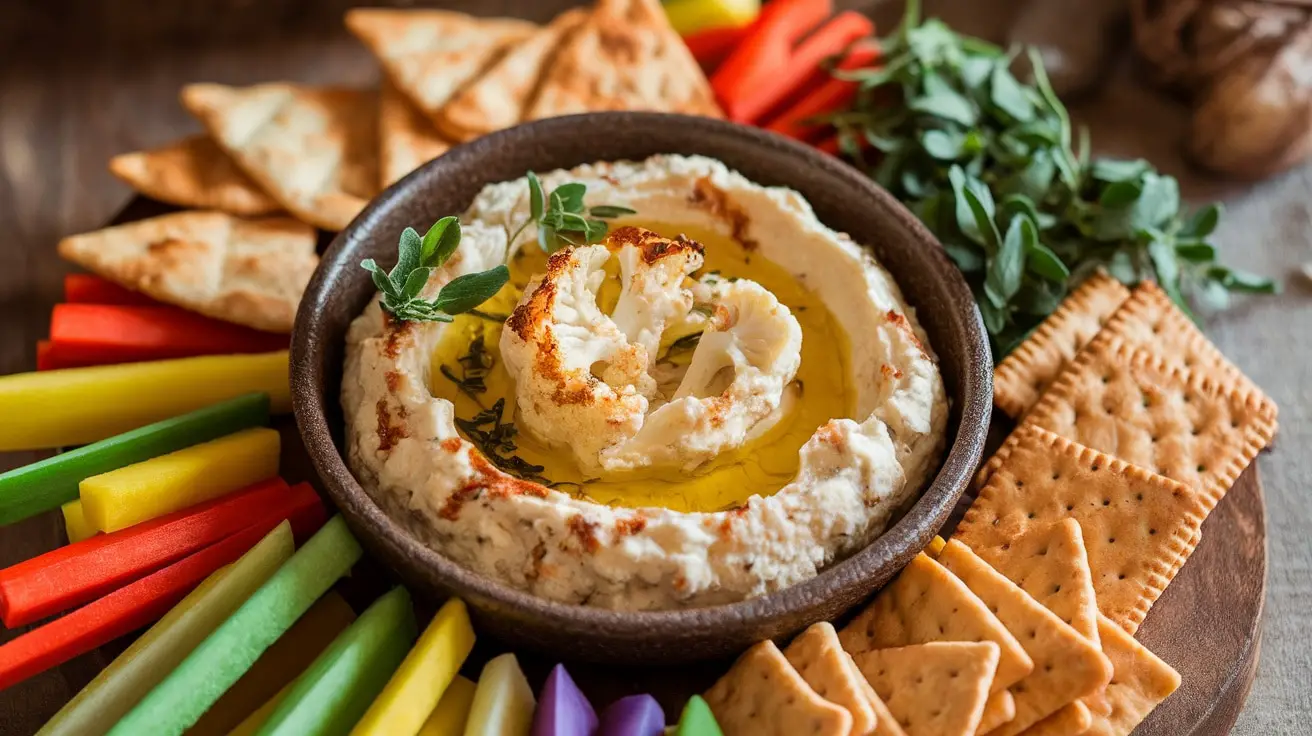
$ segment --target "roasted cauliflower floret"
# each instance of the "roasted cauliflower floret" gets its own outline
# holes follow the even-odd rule
[[[796,319],[769,291],[751,281],[691,280],[687,277],[703,265],[702,246],[684,238],[669,240],[641,228],[625,227],[612,232],[605,244],[564,249],[549,258],[547,273],[531,281],[501,336],[501,352],[514,382],[519,424],[550,446],[569,448],[583,472],[595,475],[662,465],[692,469],[748,441],[787,413],[779,409],[800,362],[801,329]],[[658,394],[657,365],[662,336],[701,323],[705,326],[690,362],[672,393]],[[621,292],[611,316],[598,307],[597,294],[606,276],[603,265],[613,256],[620,264]],[[713,311],[709,319],[693,310],[695,300]]]
[[[763,433],[787,413],[779,410],[799,367],[802,334],[799,322],[769,291],[752,281],[740,280],[732,282],[721,281],[711,290],[715,311],[694,352],[691,363],[672,399],[649,414],[633,439],[603,450],[601,464],[609,471],[629,470],[651,465],[678,466],[689,471]]]

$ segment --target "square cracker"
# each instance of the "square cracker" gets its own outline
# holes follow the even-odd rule
[[[110,172],[142,194],[157,200],[187,208],[212,209],[243,216],[273,215],[281,210],[281,205],[267,194],[208,136],[198,134],[159,148],[122,154],[113,157],[108,164]]]
[[[852,717],[852,736],[865,736],[874,730],[878,717],[873,704],[878,698],[869,684],[857,669],[849,654],[843,650],[832,625],[827,622],[821,622],[813,625],[795,638],[784,650],[784,655],[809,686],[824,699],[847,710]]]
[[[481,75],[455,94],[434,116],[434,121],[443,134],[455,140],[464,141],[517,124],[523,119],[526,108],[536,92],[545,70],[564,41],[585,22],[589,14],[586,9],[577,8],[563,12],[547,26],[538,30],[523,42],[515,45]]]
[[[1130,295],[1130,290],[1100,269],[1066,297],[1054,312],[1037,327],[1032,334],[996,367],[994,373],[994,403],[1009,416],[1019,418],[1035,403],[1068,362],[1102,329],[1104,323]]]
[[[283,217],[249,220],[218,212],[186,211],[128,223],[62,239],[57,248],[60,256],[114,282],[163,302],[174,304],[208,316],[272,332],[290,332],[301,295],[318,262],[314,229],[300,222]]]
[[[1189,487],[1029,424],[1018,429],[991,462],[994,471],[953,535],[1014,580],[1016,574],[1007,560],[1012,545],[1032,529],[1070,518],[1078,522],[1088,556],[1098,609],[1131,633],[1137,629],[1149,609],[1192,552],[1207,509],[1201,496]]]
[[[273,83],[241,88],[215,84],[190,84],[182,89],[182,104],[205,125],[212,136],[251,178],[300,220],[332,232],[343,229],[378,190],[377,95],[374,91]]]
[[[390,81],[385,79],[380,83],[378,119],[380,185],[385,188],[416,169],[423,164],[443,154],[453,145],[440,135],[434,127]]]
[[[345,21],[348,30],[365,44],[378,60],[385,74],[412,103],[435,123],[437,113],[464,86],[475,79],[513,45],[528,39],[539,28],[530,22],[508,18],[480,18],[454,11],[421,9],[358,8],[346,12]]]
[[[973,736],[978,727],[999,661],[999,648],[994,642],[930,642],[918,645],[868,651],[854,656],[857,666],[879,695],[908,736]]]
[[[1110,715],[1095,716],[1088,732],[1089,736],[1128,736],[1147,715],[1179,687],[1182,680],[1176,671],[1111,621],[1104,617],[1099,619],[1104,651],[1111,660],[1114,672],[1112,680],[1107,689],[1107,698],[1110,704]]]
[[[807,684],[773,643],[767,639],[750,648],[734,665],[704,696],[725,736],[848,736],[852,727],[852,717],[845,709],[822,698]]]
[[[888,584],[865,609],[838,634],[843,647],[854,655],[866,651],[943,641],[991,641],[999,646],[999,661],[990,692],[1004,690],[1027,676],[1033,668],[1033,662],[1015,638],[980,599],[963,583],[937,562],[921,552],[906,566],[894,581]]]
[[[691,52],[671,26],[658,0],[598,0],[592,15],[570,35],[544,73],[534,99],[529,103],[524,119],[528,120],[593,111],[620,110],[645,110],[722,117],[709,84]]]
[[[1072,736],[1078,734],[1085,734],[1091,726],[1093,721],[1090,711],[1081,701],[1069,704],[1047,718],[1023,732],[1024,736]]]
[[[993,732],[998,736],[1014,736],[1072,701],[1099,691],[1112,677],[1111,665],[1096,644],[1085,638],[1010,580],[981,559],[965,545],[956,539],[949,541],[937,560],[977,595],[1018,640],[1035,664],[1029,675],[1009,688],[1015,700],[1015,716]]]
[[[1197,365],[1192,369],[1174,366],[1148,348],[1137,347],[1110,336],[1099,335],[1063,373],[1025,419],[1030,423],[1198,489],[1209,512],[1277,432],[1277,407],[1257,389],[1236,381],[1231,374]]]
[[[981,719],[976,731],[977,735],[985,734],[1013,719],[1015,715],[1015,700],[1010,691],[1004,690],[991,694],[985,704]]]

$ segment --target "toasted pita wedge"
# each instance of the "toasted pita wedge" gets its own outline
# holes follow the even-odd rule
[[[592,15],[566,40],[546,70],[538,92],[524,118],[529,120],[592,111],[617,110],[647,110],[722,117],[705,76],[678,34],[672,28],[657,0],[599,0]]]
[[[290,332],[302,291],[319,261],[315,253],[315,232],[311,227],[287,217],[246,220],[222,212],[188,211],[137,221],[67,238],[58,243],[60,256],[126,287],[155,298],[216,318],[272,332]]]
[[[436,115],[461,88],[477,77],[512,46],[529,38],[539,27],[526,21],[504,18],[477,18],[457,11],[361,8],[349,11],[344,18],[347,28],[368,47],[380,63],[386,75],[423,113],[436,122]]]
[[[274,83],[242,88],[213,84],[190,84],[182,90],[182,104],[205,124],[211,135],[246,172],[291,213],[306,222],[331,231],[343,229],[377,191],[377,94],[371,91]]]
[[[561,13],[553,22],[510,50],[482,75],[470,83],[437,112],[434,120],[442,133],[455,140],[464,141],[517,124],[523,119],[526,106],[537,89],[544,69],[565,39],[582,25],[590,13],[584,9],[578,8]]]
[[[445,153],[453,145],[437,132],[427,118],[385,78],[381,84],[379,102],[379,169],[381,185],[387,187],[428,161]]]
[[[223,149],[208,136],[197,135],[154,149],[123,154],[113,157],[108,164],[110,172],[147,197],[188,208],[213,209],[237,215],[256,216],[278,213],[282,206],[267,194],[233,162]]]

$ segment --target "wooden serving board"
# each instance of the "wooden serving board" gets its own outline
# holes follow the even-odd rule
[[[1250,689],[1259,657],[1267,565],[1265,504],[1257,465],[1250,467],[1206,520],[1198,547],[1147,617],[1136,637],[1181,673],[1183,686],[1134,731],[1135,736],[1221,736],[1230,732]],[[690,695],[705,691],[732,662],[722,661],[679,667],[626,669],[567,662],[570,673],[599,708],[624,695],[645,692],[655,694],[671,723]],[[128,636],[0,693],[0,736],[26,736],[33,733],[130,643]],[[390,573],[367,559],[338,588],[359,612],[390,585]],[[283,434],[283,475],[291,482],[318,482],[291,418],[282,418],[275,423]],[[49,528],[63,525],[58,511],[4,530],[0,535],[27,535],[35,540],[51,538]],[[159,214],[173,209],[138,197],[113,219],[114,225]],[[506,650],[498,642],[481,639],[463,672],[474,680],[486,660]],[[529,652],[516,652],[536,691],[554,663]],[[22,560],[8,558],[7,550],[33,549],[20,538],[0,547],[0,568]],[[1009,428],[1010,420],[996,414],[991,446],[996,447]],[[942,533],[948,536],[970,500],[966,498]],[[419,601],[421,621],[432,615],[436,601]],[[331,238],[324,236],[319,244],[324,248]],[[12,638],[0,629],[0,641]]]

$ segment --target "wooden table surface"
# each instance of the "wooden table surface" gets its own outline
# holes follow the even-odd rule
[[[56,258],[53,245],[61,236],[93,228],[109,219],[132,195],[106,172],[105,162],[111,154],[164,143],[200,128],[175,103],[179,86],[195,80],[240,84],[279,80],[369,85],[378,75],[372,60],[340,27],[346,0],[44,0],[0,2],[0,375],[33,369],[35,341],[43,337],[67,267]],[[1171,101],[1136,84],[1129,62],[1109,86],[1076,108],[1077,118],[1090,124],[1097,153],[1147,157],[1181,179],[1187,197],[1224,199],[1227,207],[1218,235],[1229,261],[1284,281],[1281,297],[1249,299],[1209,321],[1209,333],[1222,349],[1281,404],[1281,431],[1274,450],[1259,459],[1268,505],[1270,572],[1263,652],[1255,685],[1234,734],[1307,734],[1312,712],[1312,519],[1307,492],[1312,476],[1312,322],[1312,283],[1298,269],[1312,259],[1312,166],[1254,185],[1226,184],[1189,172],[1175,152],[1185,113]],[[64,677],[49,673],[0,694],[0,736],[32,733],[71,693]],[[1010,0],[945,0],[927,5],[955,25],[982,35],[1000,35],[1013,14]],[[51,549],[60,538],[58,518],[52,513],[0,531],[0,567]],[[443,4],[483,14],[508,13],[545,21],[569,0],[468,0]],[[880,22],[897,17],[897,2],[839,2],[843,6],[869,8]],[[0,470],[31,461],[30,454],[0,455]],[[70,669],[97,667],[97,661],[71,663]],[[1199,631],[1198,646],[1207,646],[1207,632]],[[0,630],[0,642],[13,635]]]

